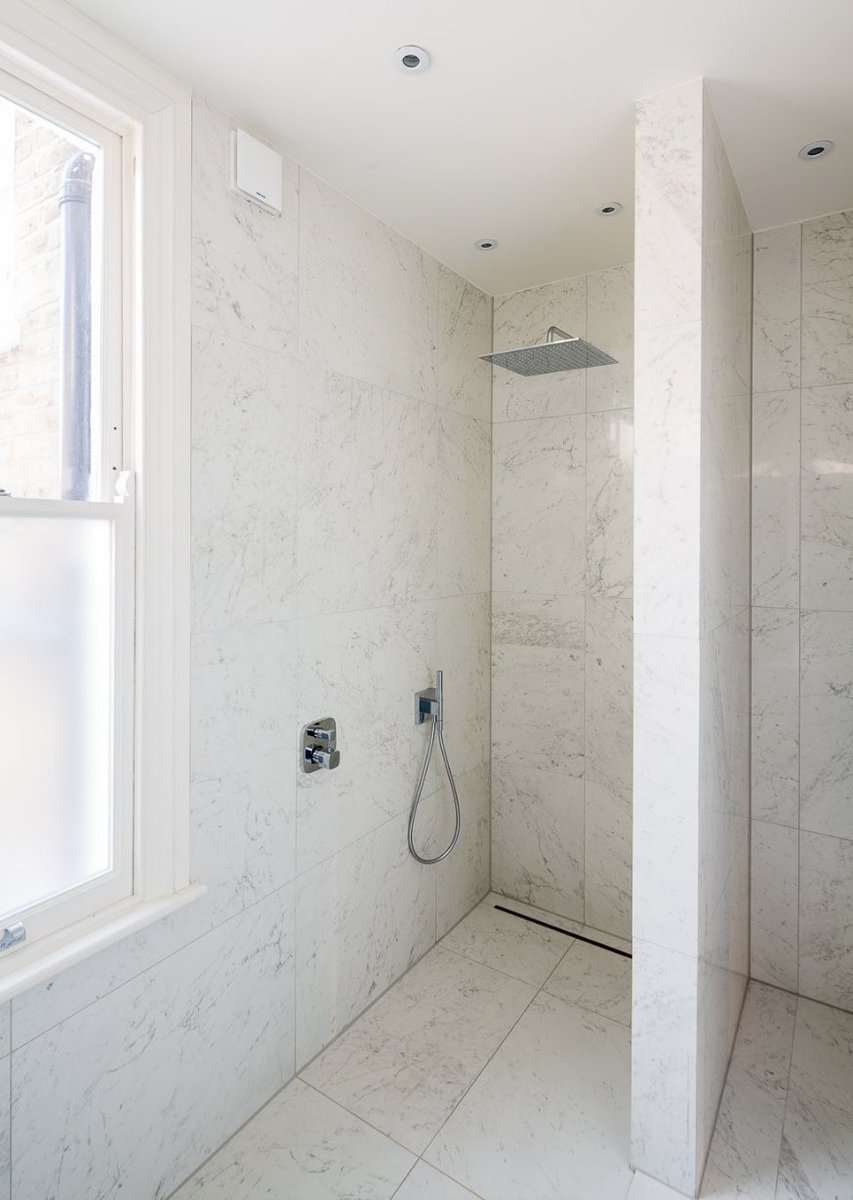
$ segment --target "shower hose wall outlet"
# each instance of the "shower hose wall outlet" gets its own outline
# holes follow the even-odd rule
[[[461,812],[457,789],[445,745],[443,729],[443,672],[439,669],[436,674],[436,687],[426,689],[415,694],[415,723],[419,725],[429,720],[431,724],[429,740],[408,821],[408,848],[413,857],[423,865],[433,865],[447,858],[456,846],[461,832]],[[414,843],[414,830],[419,807],[423,794],[436,741],[437,739],[452,792],[455,814],[455,828],[448,846],[439,854],[433,858],[422,856],[416,849]]]

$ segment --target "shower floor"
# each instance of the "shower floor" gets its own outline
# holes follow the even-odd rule
[[[173,1200],[255,1200],[265,1196],[306,1200],[579,1200],[677,1200],[676,1193],[631,1172],[628,1161],[630,1084],[630,959],[495,910],[499,903],[624,950],[628,944],[498,896],[489,896],[282,1091],[176,1192]],[[751,984],[701,1195],[776,1200],[853,1197],[853,1017],[758,984]]]

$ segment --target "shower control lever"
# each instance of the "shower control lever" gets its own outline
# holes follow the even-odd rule
[[[334,770],[339,766],[341,754],[336,747],[336,722],[332,717],[310,722],[301,728],[299,745],[300,751],[300,768],[303,773],[312,773],[319,770]]]

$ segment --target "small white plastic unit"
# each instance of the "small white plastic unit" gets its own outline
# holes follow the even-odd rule
[[[233,138],[232,182],[235,190],[271,212],[281,215],[282,210],[282,159],[280,154],[242,129],[238,129]]]

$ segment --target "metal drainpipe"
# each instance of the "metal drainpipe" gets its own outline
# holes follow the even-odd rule
[[[66,163],[59,200],[62,223],[62,323],[61,346],[62,371],[61,424],[61,492],[63,500],[88,500],[91,463],[91,211],[92,177],[95,159],[91,153],[79,152]]]

